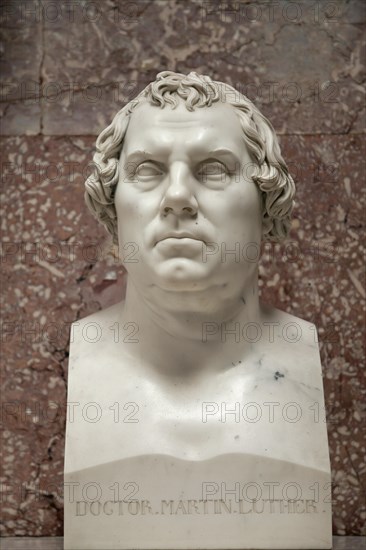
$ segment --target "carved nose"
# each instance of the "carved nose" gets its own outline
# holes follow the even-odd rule
[[[197,213],[196,209],[192,207],[188,206],[183,206],[185,207],[181,208],[181,213],[186,213],[192,217],[196,215]],[[166,216],[170,213],[178,213],[179,215],[179,208],[169,207],[171,206],[165,206],[163,210],[164,215]]]
[[[182,163],[177,164],[173,166],[170,174],[169,175],[169,184],[162,201],[161,208],[163,215],[166,216],[171,213],[177,215],[184,215],[192,217],[196,216],[198,205],[193,190],[193,184],[191,172],[187,166]]]

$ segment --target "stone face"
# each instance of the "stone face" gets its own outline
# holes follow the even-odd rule
[[[326,14],[320,2],[318,13],[305,2],[295,2],[302,10],[297,23],[292,2],[279,2],[275,12],[254,12],[256,4],[232,2],[231,12],[219,2],[130,2],[129,12],[111,0],[98,4],[98,13],[91,6],[84,12],[76,2],[73,22],[65,2],[41,1],[47,10],[40,13],[35,2],[7,2],[7,12],[2,14],[4,47],[2,113],[2,180],[2,210],[3,366],[4,434],[2,479],[7,486],[2,535],[50,536],[62,534],[62,481],[69,328],[70,323],[120,300],[124,292],[124,274],[114,256],[104,230],[93,219],[84,206],[83,187],[96,136],[121,106],[153,79],[158,70],[198,71],[235,85],[255,101],[281,135],[282,152],[297,182],[297,205],[289,242],[281,247],[264,247],[260,273],[262,300],[314,323],[318,328],[328,414],[328,427],[333,477],[333,521],[335,534],[360,534],[364,529],[365,506],[361,494],[365,472],[364,421],[364,348],[363,344],[364,270],[362,259],[364,193],[362,186],[364,171],[362,148],[364,59],[361,53],[361,36],[364,20],[363,1],[330,2]]]

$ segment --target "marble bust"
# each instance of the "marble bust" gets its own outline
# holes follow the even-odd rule
[[[96,140],[95,172],[86,182],[86,204],[111,235],[128,274],[125,300],[73,324],[70,354],[65,479],[65,548],[115,549],[120,548],[331,548],[330,476],[321,369],[315,327],[308,322],[261,303],[258,292],[258,263],[263,240],[283,240],[289,232],[295,187],[285,163],[272,125],[247,98],[230,86],[193,72],[187,75],[164,71],[121,111]]]

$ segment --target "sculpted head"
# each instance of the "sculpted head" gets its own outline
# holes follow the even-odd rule
[[[131,262],[126,264],[128,272],[142,278],[146,275],[153,286],[162,280],[166,286],[189,283],[200,287],[200,282],[210,276],[216,284],[225,284],[228,269],[240,279],[244,263],[248,274],[256,267],[240,252],[240,260],[234,259],[237,243],[259,245],[262,240],[282,240],[288,235],[295,188],[282,156],[274,130],[269,122],[247,98],[230,86],[195,73],[187,75],[164,71],[133,100],[117,113],[112,122],[97,138],[94,160],[96,172],[86,180],[86,202],[93,213],[105,226],[118,246],[122,257],[126,255],[126,246],[135,243],[144,272]],[[228,260],[223,261],[223,244]]]

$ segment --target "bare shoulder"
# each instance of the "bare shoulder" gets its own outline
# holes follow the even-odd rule
[[[74,354],[77,349],[81,350],[92,345],[93,352],[98,352],[100,347],[105,349],[105,346],[113,343],[116,338],[116,334],[119,334],[119,320],[121,312],[124,306],[124,302],[122,301],[107,308],[96,312],[81,319],[76,320],[71,326],[70,333],[70,355]]]
[[[262,311],[262,317],[263,323],[268,323],[272,328],[272,333],[267,332],[264,341],[263,349],[270,361],[272,366],[275,364],[278,371],[284,374],[289,382],[300,384],[302,390],[312,388],[317,392],[321,391],[322,383],[322,371],[320,357],[318,340],[315,325],[303,319],[285,312],[273,307],[263,306]]]
[[[273,326],[278,329],[277,332],[282,336],[283,340],[293,343],[299,342],[307,346],[311,346],[315,344],[317,349],[318,345],[317,332],[315,325],[308,321],[271,306],[261,304],[262,317],[263,322]]]
[[[105,326],[118,321],[119,315],[122,308],[123,310],[124,301],[115,304],[105,309],[100,310],[81,319],[76,320],[72,325],[75,329],[82,330],[89,326],[96,324],[100,326]]]
[[[133,341],[134,332],[131,336],[131,330],[123,331],[124,326],[120,325],[120,316],[124,306],[124,300],[112,306],[94,313],[74,322],[71,327],[70,338],[69,375],[74,380],[93,379],[96,387],[100,387],[100,378],[101,372],[112,376],[123,367],[131,363],[130,356],[126,354],[128,346],[123,343]]]

